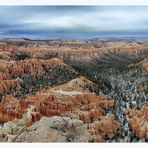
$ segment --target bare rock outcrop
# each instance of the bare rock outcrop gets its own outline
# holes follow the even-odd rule
[[[91,137],[87,130],[87,126],[83,124],[83,122],[79,120],[75,119],[72,119],[68,117],[64,117],[54,116],[49,118],[45,117],[41,118],[41,120],[33,124],[32,126],[28,127],[27,127],[25,122],[22,123],[22,120],[26,120],[24,116],[23,119],[14,120],[4,124],[3,128],[1,129],[0,130],[0,137],[1,141],[10,142],[90,142],[88,141],[92,138]],[[30,120],[29,117],[28,120]]]
[[[143,138],[148,140],[148,108],[146,107],[147,108],[142,108],[139,110],[131,109],[127,109],[127,111],[126,112],[129,117],[129,121],[132,128],[135,134],[141,138],[141,139]]]

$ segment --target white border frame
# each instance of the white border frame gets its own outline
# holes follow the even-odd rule
[[[0,5],[148,5],[148,0],[1,0],[0,3]]]
[[[0,6],[5,5],[110,5],[121,6],[125,5],[142,6],[148,6],[148,0],[1,0],[0,2]],[[44,147],[65,148],[69,148],[69,147],[73,148],[78,147],[83,147],[87,148],[91,147],[96,148],[100,147],[109,148],[122,148],[129,147],[139,148],[139,146],[142,146],[144,148],[148,146],[147,143],[141,144],[126,144],[128,143],[124,144],[119,143],[109,144],[91,143],[75,144],[70,143],[72,144],[65,143],[67,144],[59,143],[48,143],[44,144],[39,143],[33,144],[25,144],[13,143],[9,144],[4,143],[0,143],[1,148],[2,147],[9,148],[24,148],[29,147],[33,148],[33,147],[37,148]]]

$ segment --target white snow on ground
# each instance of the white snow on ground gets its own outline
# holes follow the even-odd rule
[[[61,90],[52,90],[52,93],[48,92],[50,93],[40,93],[43,95],[47,95],[47,96],[51,94],[53,94],[53,92],[58,94],[71,96],[83,94],[89,94],[87,93],[75,91],[69,91],[68,89],[68,91],[60,89]],[[90,94],[94,94],[96,93],[92,93]]]
[[[69,91],[61,90],[57,90],[55,91],[54,92],[65,95],[69,95],[71,96],[74,95],[78,95],[83,93],[75,91]]]

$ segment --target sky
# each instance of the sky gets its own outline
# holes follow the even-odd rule
[[[148,37],[148,6],[0,6],[0,38],[19,38],[42,39],[83,39],[105,37]]]

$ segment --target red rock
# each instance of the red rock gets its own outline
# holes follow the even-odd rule
[[[126,113],[129,117],[130,119],[130,124],[132,128],[136,135],[140,137],[141,138],[143,138],[148,139],[147,135],[148,133],[148,126],[147,128],[148,122],[148,108],[143,108],[139,110],[129,109],[127,110]]]
[[[4,80],[0,82],[0,95],[2,96],[9,93],[14,93],[20,89],[20,86],[18,80]]]
[[[83,113],[79,115],[79,119],[83,121],[85,123],[91,123],[92,121],[92,117],[91,119],[90,113]]]

